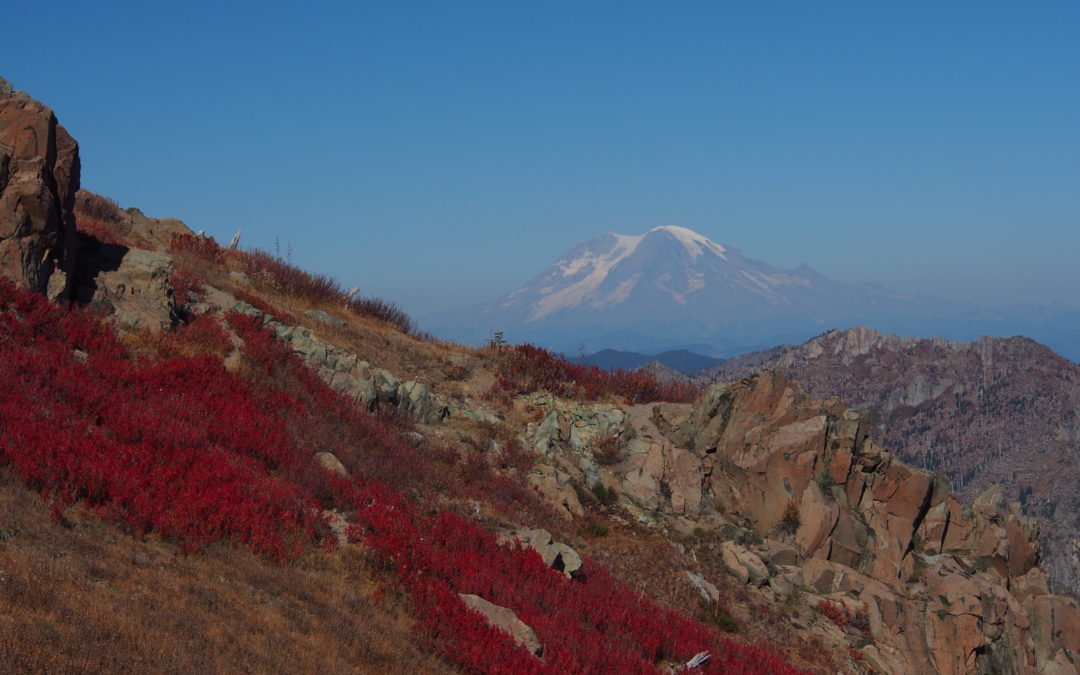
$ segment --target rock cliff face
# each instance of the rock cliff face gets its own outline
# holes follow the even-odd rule
[[[872,414],[874,436],[908,462],[943,473],[966,502],[972,500],[992,485],[1000,484],[1010,499],[1021,501],[1025,512],[1040,519],[1046,566],[1053,581],[1064,590],[1080,594],[1080,462],[1080,367],[1027,338],[983,338],[969,343],[886,336],[864,327],[831,332],[798,346],[724,363],[711,373],[716,380],[734,380],[765,368],[779,368],[817,397],[839,396],[849,405]]]
[[[818,402],[776,370],[740,382],[710,387],[694,406],[670,404],[631,407],[570,405],[536,396],[527,403],[542,420],[530,428],[525,439],[548,459],[537,470],[555,485],[543,493],[564,508],[569,508],[558,483],[600,483],[620,495],[624,507],[643,521],[712,542],[715,564],[702,570],[706,578],[728,574],[779,605],[800,592],[810,596],[810,608],[825,600],[837,603],[864,633],[821,625],[795,610],[792,629],[816,631],[833,644],[849,639],[874,669],[890,673],[1073,672],[1080,652],[1080,613],[1074,600],[1051,594],[1038,561],[1039,544],[1034,524],[999,489],[987,491],[968,508],[932,473],[908,466],[870,439],[870,417],[846,409],[837,398]],[[614,437],[620,452],[609,451]]]
[[[52,297],[65,296],[70,289],[70,280],[77,242],[73,212],[75,193],[79,187],[80,165],[77,144],[57,120],[51,110],[23,93],[14,91],[9,83],[0,78],[0,274]]]
[[[120,245],[78,232],[76,206],[80,177],[79,147],[49,108],[22,92],[14,91],[9,83],[0,78],[0,274],[53,299],[71,299],[115,316],[115,322],[124,327],[166,328],[176,320],[170,281],[171,261],[166,254],[145,249],[160,248],[172,232],[190,232],[180,221],[148,219],[135,209],[116,214],[121,221],[113,228],[123,233],[135,245]]]

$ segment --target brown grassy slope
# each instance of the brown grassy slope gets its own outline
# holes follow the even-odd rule
[[[50,517],[48,505],[2,470],[0,474],[0,664],[5,672],[48,673],[185,673],[264,672],[287,673],[379,673],[453,672],[452,668],[416,646],[408,607],[354,547],[328,552],[312,550],[290,565],[277,565],[231,545],[219,545],[197,555],[182,555],[176,546],[150,537],[140,542],[81,509],[70,509],[62,526]]]

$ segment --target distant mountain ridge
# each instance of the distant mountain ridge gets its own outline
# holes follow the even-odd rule
[[[894,449],[907,462],[944,473],[963,498],[972,499],[992,484],[1001,484],[1010,499],[1022,501],[1026,512],[1041,517],[1046,565],[1055,581],[1080,594],[1080,438],[1080,367],[1028,338],[981,338],[970,343],[888,336],[867,328],[831,331],[798,346],[786,345],[767,351],[735,358],[706,371],[704,381],[735,381],[773,367],[799,382],[816,397],[839,396],[848,406],[869,412],[875,423],[874,438]]]
[[[640,235],[605,234],[576,245],[528,283],[493,302],[426,317],[425,329],[444,337],[480,344],[498,329],[512,342],[530,342],[566,353],[578,353],[584,347],[646,353],[691,346],[692,351],[728,357],[786,342],[798,343],[833,327],[868,324],[879,330],[907,335],[939,335],[952,339],[971,339],[981,334],[1005,335],[1022,333],[1042,339],[1073,356],[1080,354],[1080,344],[1070,326],[1080,326],[1080,311],[1024,307],[998,311],[960,302],[897,293],[876,284],[849,284],[830,280],[805,264],[788,271],[744,256],[741,252],[682,227],[661,226]]]

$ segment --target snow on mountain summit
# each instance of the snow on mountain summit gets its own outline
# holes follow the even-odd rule
[[[499,305],[500,309],[517,308],[525,312],[524,321],[530,323],[539,321],[565,310],[600,310],[624,305],[634,297],[659,295],[658,299],[686,306],[691,295],[705,289],[719,277],[729,277],[735,273],[734,283],[760,295],[776,297],[761,280],[761,275],[738,276],[736,270],[742,267],[741,256],[734,252],[736,260],[729,257],[729,249],[688,228],[667,225],[654,228],[641,235],[627,235],[608,233],[582,243],[564,255],[534,280],[506,296]]]
[[[691,256],[692,260],[696,260],[705,250],[712,252],[722,259],[726,259],[726,249],[722,246],[699,234],[687,228],[676,226],[660,226],[653,229],[649,232],[664,232],[676,238],[686,249]]]
[[[630,350],[669,345],[710,344],[721,350],[749,344],[771,344],[773,337],[806,339],[827,327],[862,322],[903,329],[928,322],[956,321],[975,310],[931,299],[902,296],[877,286],[836,283],[804,265],[789,271],[744,256],[739,250],[719,244],[687,228],[667,224],[637,235],[607,233],[579,243],[525,285],[493,302],[443,314],[428,325],[455,339],[480,340],[500,329],[512,339],[572,350],[584,344]]]

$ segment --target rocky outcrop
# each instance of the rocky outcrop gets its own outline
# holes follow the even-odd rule
[[[551,534],[545,529],[531,529],[507,531],[499,536],[500,542],[534,550],[538,553],[545,564],[554,569],[563,573],[569,578],[582,567],[582,560],[575,550],[565,544],[554,541]]]
[[[940,477],[905,464],[871,440],[869,416],[846,409],[839,400],[817,401],[776,370],[743,381],[711,386],[694,405],[586,406],[533,397],[542,420],[530,428],[525,438],[544,460],[565,472],[568,481],[596,481],[619,494],[621,507],[646,523],[718,542],[702,555],[703,572],[689,579],[703,596],[712,596],[703,579],[724,575],[777,603],[803,590],[816,598],[805,603],[812,610],[820,600],[839,603],[853,620],[840,629],[813,610],[791,621],[831,643],[857,648],[879,673],[1070,672],[1080,655],[1080,638],[1075,632],[1080,616],[1074,601],[1051,594],[1040,566],[1037,528],[1000,489],[991,489],[965,508]],[[621,451],[604,454],[615,462],[597,463],[596,442],[614,438]]]
[[[54,299],[70,298],[114,316],[117,323],[124,327],[164,328],[173,324],[175,317],[170,283],[171,261],[167,255],[79,236],[76,227],[75,207],[80,177],[79,147],[48,108],[21,92],[14,92],[8,83],[0,78],[0,274]],[[116,228],[151,247],[159,247],[170,233],[187,229],[180,222],[148,219],[135,209],[119,213]]]
[[[207,298],[185,309],[197,313],[226,310],[260,318],[264,325],[283,341],[331,386],[350,395],[358,403],[372,410],[384,407],[399,408],[418,421],[427,424],[436,424],[452,417],[488,424],[499,423],[499,418],[489,411],[441,396],[419,381],[401,379],[386,369],[377,367],[353,353],[319,337],[315,332],[302,326],[288,324],[218,289],[209,289]]]
[[[80,178],[78,145],[57,120],[50,109],[21,92],[14,91],[9,83],[0,78],[0,274],[53,298],[65,297],[69,291],[77,244],[73,209]]]
[[[511,635],[515,642],[523,647],[535,656],[542,656],[543,648],[532,628],[520,620],[514,612],[508,608],[496,605],[476,595],[468,594],[460,594],[461,598],[468,607],[483,615],[491,625]]]
[[[1074,478],[1080,471],[1080,367],[1027,338],[981,338],[971,343],[884,335],[865,327],[829,332],[798,346],[736,358],[713,369],[715,379],[732,382],[767,368],[778,368],[820,398],[839,396],[850,406],[870,413],[874,435],[882,445],[897,450],[906,463],[941,472],[965,501],[973,500],[992,485],[1001,485],[1008,500],[1020,501],[1026,513],[1040,518],[1046,566],[1057,587],[1080,594],[1080,483]]]
[[[170,278],[172,274],[172,258],[166,254],[112,244],[106,244],[93,240],[84,240],[80,250],[75,284],[74,299],[82,304],[90,306],[109,316],[121,327],[161,330],[174,324],[177,317]]]

